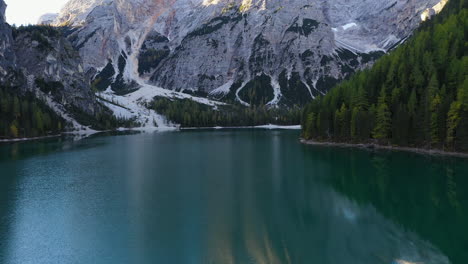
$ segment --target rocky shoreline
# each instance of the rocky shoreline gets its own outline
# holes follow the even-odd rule
[[[306,140],[301,138],[300,141],[302,144],[318,146],[333,147],[356,148],[370,150],[381,150],[400,151],[416,153],[425,155],[438,156],[446,156],[451,157],[464,158],[468,159],[468,153],[454,152],[443,151],[443,150],[432,149],[416,148],[408,147],[388,146],[370,143],[366,144],[360,143],[353,144],[353,143],[326,142],[322,142],[310,140]]]

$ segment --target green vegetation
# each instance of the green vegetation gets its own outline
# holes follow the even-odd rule
[[[61,37],[61,33],[60,28],[44,25],[29,25],[27,26],[13,27],[12,30],[13,37],[16,39],[20,34],[30,34],[32,41],[37,41],[38,45],[37,47],[41,50],[45,51],[49,51],[53,49],[53,46],[49,43],[49,38],[57,38]]]
[[[22,95],[16,94],[4,88],[0,88],[0,139],[35,137],[58,134],[63,131],[66,122],[57,115],[48,107],[43,103],[37,99],[32,94]]]
[[[288,27],[287,32],[292,32],[297,33],[304,36],[308,37],[311,33],[317,29],[320,24],[318,21],[311,19],[304,18],[302,22],[302,26],[299,26],[297,22],[289,28]]]
[[[302,107],[311,101],[312,97],[306,85],[302,81],[298,72],[292,72],[289,80],[285,69],[279,76],[279,84],[281,88],[282,97],[279,104],[287,106],[293,105],[298,107]]]
[[[37,78],[35,81],[36,86],[43,92],[46,93],[46,94],[51,92],[54,93],[60,90],[64,89],[64,87],[62,83],[57,81],[52,81],[48,82],[46,81],[42,78]]]
[[[232,21],[236,24],[242,20],[243,16],[239,14],[235,14],[232,16],[223,16],[214,18],[209,22],[206,24],[202,25],[199,29],[195,30],[187,35],[186,38],[189,39],[195,37],[207,35],[212,33],[220,29],[225,25]]]
[[[451,0],[441,14],[424,24],[411,39],[388,55],[381,58],[371,69],[363,71],[355,75],[349,80],[338,85],[325,96],[318,98],[306,107],[302,119],[304,138],[308,139],[345,142],[372,142],[383,144],[440,149],[454,151],[468,151],[468,58],[466,54],[467,43],[468,13],[464,0]]]
[[[124,127],[128,128],[138,126],[134,119],[127,120],[122,118],[117,118],[109,111],[102,110],[102,111],[93,115],[87,113],[81,110],[76,107],[71,106],[67,108],[67,109],[72,116],[76,121],[82,125],[91,127],[92,129],[97,130],[103,131],[108,130],[113,130],[119,127]]]
[[[170,49],[166,46],[166,48],[161,50],[152,49],[148,49],[142,52],[139,56],[139,61],[138,59],[139,66],[138,70],[140,74],[144,74],[150,72],[151,69],[155,69],[160,63],[161,61],[167,57],[170,53]]]
[[[13,37],[16,38],[19,34],[24,33],[28,33],[33,34],[35,33],[50,37],[60,37],[61,35],[60,28],[55,27],[47,25],[26,25],[28,26],[24,26],[14,27],[12,29]]]
[[[274,99],[273,87],[271,85],[271,78],[266,75],[262,75],[256,77],[251,81],[246,84],[239,93],[239,97],[244,101],[251,105],[260,106],[264,105]]]
[[[103,91],[105,90],[111,85],[113,80],[113,76],[115,75],[115,71],[112,64],[112,61],[109,61],[108,63],[99,74],[98,73],[93,81],[92,80],[91,86],[93,90],[93,91],[97,92],[98,91]]]
[[[250,126],[270,124],[287,125],[296,125],[300,123],[301,108],[293,108],[289,110],[269,108],[265,106],[246,107],[241,105],[229,105],[217,106],[216,111],[210,106],[198,103],[188,99],[170,99],[162,97],[156,97],[150,107],[159,113],[164,115],[170,120],[184,127],[212,127],[221,126],[225,127],[236,126]]]

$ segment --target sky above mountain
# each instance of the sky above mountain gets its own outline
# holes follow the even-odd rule
[[[60,10],[68,0],[8,0],[4,0],[8,6],[6,12],[6,17],[9,24],[23,25],[31,24],[35,24],[38,20],[41,15],[48,13],[58,13]]]

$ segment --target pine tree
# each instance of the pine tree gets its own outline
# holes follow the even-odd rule
[[[351,124],[351,138],[353,139],[357,139],[358,137],[358,127],[357,129],[358,123],[358,116],[360,111],[358,107],[354,107],[352,111]]]
[[[17,96],[14,96],[13,101],[13,115],[15,118],[19,118],[21,115],[21,111],[20,104],[19,100]]]
[[[439,95],[438,94],[433,97],[430,107],[431,115],[430,125],[431,143],[432,145],[436,145],[440,142],[439,137],[440,139],[440,130],[439,126],[440,124],[439,120],[440,118],[439,113],[439,109],[442,102],[442,101]]]
[[[462,106],[460,102],[456,101],[451,104],[450,109],[448,113],[447,124],[447,142],[452,148],[453,150],[456,137],[456,131],[460,123],[461,118],[460,115],[461,110]]]
[[[316,136],[316,131],[315,127],[316,123],[317,122],[315,113],[311,113],[307,115],[307,119],[305,124],[306,128],[306,132],[305,137],[306,138],[308,139],[313,137]]]
[[[317,137],[338,140],[351,139],[356,142],[364,142],[372,137],[382,142],[405,146],[443,148],[447,145],[458,151],[468,151],[468,77],[468,56],[466,56],[466,26],[468,22],[468,10],[465,1],[451,0],[440,14],[422,25],[421,29],[416,32],[413,37],[387,55],[378,60],[371,68],[355,74],[350,79],[339,84],[326,95],[311,103],[312,107],[307,108],[304,116],[310,113],[315,113],[317,118]]]
[[[391,113],[387,104],[386,99],[386,92],[384,86],[381,91],[380,96],[378,99],[377,111],[376,116],[376,124],[373,132],[374,138],[384,142],[390,140],[391,128]]]

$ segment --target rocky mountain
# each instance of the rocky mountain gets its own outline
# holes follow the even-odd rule
[[[22,88],[31,91],[40,91],[46,94],[50,97],[59,105],[66,108],[74,108],[84,112],[90,115],[94,115],[102,110],[96,101],[94,93],[92,92],[89,79],[85,76],[82,63],[79,54],[65,37],[62,36],[62,32],[52,27],[28,27],[24,28],[19,28],[14,30],[14,39],[13,50],[16,57],[17,68],[26,78],[26,82]]]
[[[372,64],[375,59],[405,40],[420,23],[425,14],[439,4],[439,0],[321,0],[315,1],[295,0],[117,0],[70,0],[56,19],[55,24],[72,26],[75,30],[68,37],[83,59],[83,69],[93,80],[96,90],[106,90],[109,86],[117,94],[125,94],[136,90],[143,85],[151,85],[171,90],[206,96],[220,100],[237,101],[246,105],[254,104],[287,105],[304,104],[316,96],[325,93],[335,84],[357,70]]]
[[[40,25],[49,25],[54,23],[58,16],[58,14],[56,13],[49,13],[41,16],[38,20],[37,24]]]
[[[70,0],[58,15],[44,15],[39,22],[42,26],[11,28],[4,20],[5,3],[0,0],[0,82],[1,86],[14,87],[19,93],[32,92],[77,128],[91,119],[98,122],[113,111],[115,117],[134,120],[144,127],[168,127],[174,124],[148,107],[156,96],[180,100],[189,99],[217,110],[223,103],[286,108],[304,105],[356,71],[370,65],[383,54],[404,41],[421,22],[442,9],[447,1],[429,0],[364,0],[320,0],[316,1],[294,0]]]
[[[6,7],[4,1],[0,0],[0,86],[5,87],[19,96],[29,92],[39,98],[58,114],[68,121],[71,128],[83,129],[83,124],[99,115],[111,114],[110,111],[97,102],[96,98],[91,88],[90,81],[84,73],[83,66],[80,55],[74,48],[61,29],[51,27],[35,26],[12,28],[6,23],[4,14]],[[82,123],[75,120],[81,119]],[[84,121],[84,115],[88,120]]]
[[[5,15],[6,5],[3,0],[0,0],[0,84],[5,82],[11,70],[15,64],[15,58],[11,48],[13,41],[11,29],[6,23]]]

